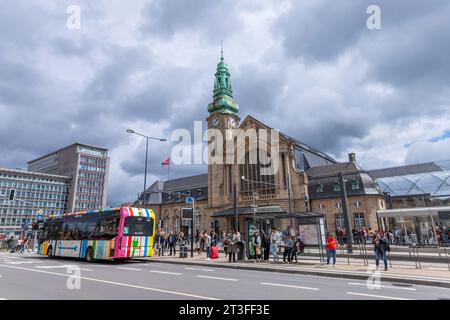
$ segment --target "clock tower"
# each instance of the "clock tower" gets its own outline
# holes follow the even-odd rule
[[[237,166],[226,162],[226,154],[234,150],[226,150],[226,140],[234,139],[234,129],[238,129],[240,119],[237,114],[239,110],[238,104],[234,103],[230,75],[227,64],[224,61],[222,49],[220,61],[217,65],[217,69],[215,75],[213,95],[213,100],[208,106],[208,110],[209,116],[207,117],[208,129],[214,129],[218,130],[222,133],[223,141],[222,155],[223,163],[219,164],[215,163],[208,163],[208,207],[220,207],[230,203],[230,199],[232,195],[232,185],[236,180]],[[214,152],[211,148],[208,150],[210,157]]]

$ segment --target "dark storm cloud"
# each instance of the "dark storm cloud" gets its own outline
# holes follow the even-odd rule
[[[159,37],[170,37],[179,32],[186,31],[199,32],[204,34],[208,40],[214,41],[218,41],[231,35],[242,26],[238,18],[239,10],[238,3],[227,1],[193,0],[188,1],[168,0],[155,0],[148,4],[143,11],[145,22],[141,28],[142,35],[145,36],[150,33]]]

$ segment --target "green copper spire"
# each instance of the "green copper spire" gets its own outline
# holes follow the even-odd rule
[[[208,112],[210,113],[214,112],[229,113],[237,113],[239,109],[238,105],[233,101],[233,95],[230,76],[227,65],[224,61],[223,54],[223,46],[222,44],[220,61],[217,65],[217,69],[215,75],[214,87],[213,94],[213,102],[208,105]]]

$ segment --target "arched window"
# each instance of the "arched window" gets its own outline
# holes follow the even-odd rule
[[[318,209],[322,211],[323,210],[325,210],[326,206],[322,203],[318,205]]]
[[[260,156],[258,151],[257,160],[257,164],[250,164],[250,156],[248,151],[245,156],[245,164],[240,164],[240,176],[244,176],[248,181],[241,181],[240,193],[245,196],[251,196],[255,190],[259,195],[275,194],[275,179],[274,175],[262,175],[261,170],[264,166],[260,161]],[[269,164],[267,167],[271,166]]]
[[[351,188],[352,190],[356,190],[360,189],[360,184],[358,180],[357,179],[353,179],[351,183]]]
[[[335,192],[339,192],[340,190],[340,186],[339,182],[335,182],[333,185],[333,191]]]
[[[353,207],[360,208],[361,208],[363,204],[361,204],[363,203],[359,201],[355,201],[353,205],[355,206]]]
[[[336,204],[335,202],[335,208],[337,209],[341,209],[342,207],[342,206],[341,202],[337,202]]]
[[[323,192],[324,191],[324,187],[322,183],[319,183],[316,187],[316,192],[319,193]]]

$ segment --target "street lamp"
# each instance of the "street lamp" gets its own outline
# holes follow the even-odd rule
[[[156,140],[163,142],[167,141],[167,139],[162,138],[158,138],[147,136],[143,134],[139,133],[134,130],[130,129],[127,129],[126,132],[131,134],[135,134],[140,136],[146,138],[146,152],[145,165],[144,184],[143,201],[142,199],[143,209],[145,206],[145,200],[146,184],[147,172],[148,152],[148,143],[149,139]]]

